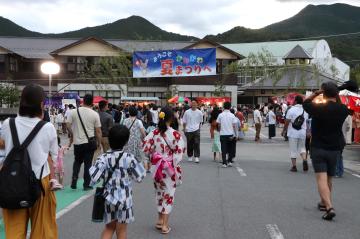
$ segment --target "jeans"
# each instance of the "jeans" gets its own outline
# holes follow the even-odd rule
[[[229,163],[233,163],[233,159],[235,156],[236,141],[234,140],[233,139],[233,135],[221,135],[220,137],[222,156],[223,164],[227,165],[229,161]],[[227,160],[227,156],[228,154],[228,158]],[[235,144],[235,148],[234,146]]]
[[[94,156],[94,151],[89,149],[91,148],[87,142],[86,144],[74,145],[74,154],[75,158],[73,166],[73,173],[72,178],[73,182],[77,181],[80,170],[82,163],[84,163],[84,182],[83,186],[87,188],[90,184],[90,177],[89,170],[92,164],[93,154]]]
[[[336,171],[335,175],[341,177],[343,176],[344,170],[343,164],[343,160],[342,151],[338,159],[337,158]]]
[[[186,132],[185,135],[187,139],[187,153],[188,157],[192,157],[193,155],[198,158],[199,156],[200,158],[200,128],[199,130],[192,132]]]

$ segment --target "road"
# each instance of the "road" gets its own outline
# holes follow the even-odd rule
[[[182,186],[178,188],[175,198],[175,207],[170,219],[171,233],[167,236],[162,236],[154,227],[157,214],[151,177],[147,177],[142,183],[134,185],[135,215],[136,221],[129,226],[128,238],[146,239],[161,238],[187,239],[192,238],[223,239],[303,239],[360,239],[360,215],[359,211],[360,185],[360,180],[356,166],[360,163],[359,155],[360,148],[352,146],[344,151],[345,162],[352,169],[342,178],[334,179],[334,206],[338,215],[333,222],[328,222],[321,219],[322,213],[316,210],[316,205],[319,200],[313,171],[293,173],[289,172],[290,164],[288,145],[279,137],[272,140],[267,139],[267,132],[264,130],[261,144],[253,142],[254,134],[252,128],[247,134],[245,139],[237,144],[237,156],[235,165],[231,168],[221,168],[221,164],[212,161],[211,144],[208,133],[208,129],[205,125],[202,130],[201,159],[200,165],[183,160],[184,179]],[[58,222],[60,238],[70,239],[71,238],[82,239],[99,238],[104,224],[91,223],[92,194],[82,194],[80,189],[75,192],[68,190],[62,192],[58,198],[58,203],[65,199],[64,195],[79,194],[60,210]],[[71,152],[66,158],[66,169],[67,175],[66,184],[70,184],[70,177],[72,158]]]

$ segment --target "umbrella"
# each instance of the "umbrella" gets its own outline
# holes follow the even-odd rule
[[[180,103],[189,102],[192,100],[188,99],[190,98],[184,97],[175,96],[168,100],[169,103]]]

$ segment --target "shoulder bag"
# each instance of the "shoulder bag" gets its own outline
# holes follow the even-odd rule
[[[90,139],[88,135],[85,127],[79,112],[79,108],[77,108],[77,112],[79,119],[88,141],[89,146],[92,151],[95,151],[97,148],[97,142],[96,137],[91,137]]]

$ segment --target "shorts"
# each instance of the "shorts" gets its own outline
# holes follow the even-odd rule
[[[300,155],[298,154],[306,153],[305,144],[305,139],[299,138],[293,138],[289,137],[290,156],[291,159],[295,159]]]
[[[315,173],[322,173],[326,172],[328,176],[332,176],[331,177],[335,176],[337,160],[341,155],[341,151],[333,151],[316,148],[312,147],[310,153],[311,151],[311,157],[312,163]]]
[[[306,143],[305,144],[306,152],[309,152],[310,151],[311,137],[306,137]]]
[[[135,221],[133,210],[133,208],[132,207],[128,208],[124,208],[122,205],[118,206],[112,204],[107,201],[105,201],[105,202],[104,223],[107,224],[112,222],[113,221],[117,221],[118,223],[127,224],[128,224]]]

